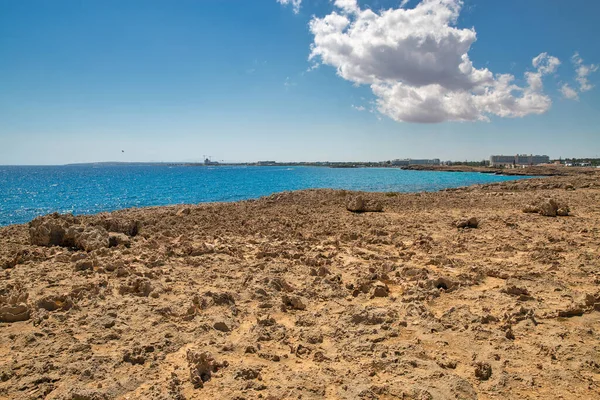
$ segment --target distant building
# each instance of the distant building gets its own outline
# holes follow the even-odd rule
[[[211,159],[207,158],[204,161],[204,165],[218,165],[219,163],[220,162],[209,160]]]
[[[494,155],[490,156],[490,165],[496,167],[519,167],[537,165],[542,164],[546,164],[550,162],[549,156],[545,155],[534,155],[518,154],[513,156],[501,155]]]
[[[276,161],[259,161],[258,160],[257,165],[262,166],[273,166],[277,164]]]
[[[396,160],[392,160],[391,163],[394,166],[408,166],[409,164],[409,160],[407,159],[402,159],[404,160],[398,159],[394,159]]]
[[[419,165],[440,165],[440,160],[438,159],[394,159],[396,160],[392,160],[391,164],[394,166],[398,166]]]

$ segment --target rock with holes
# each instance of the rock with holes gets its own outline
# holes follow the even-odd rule
[[[67,234],[68,237],[72,238],[75,247],[88,252],[109,247],[109,236],[107,231],[101,227],[77,225],[78,226],[72,226],[68,229]]]
[[[11,323],[14,322],[25,321],[29,319],[31,315],[30,310],[27,304],[21,303],[20,304],[8,305],[4,305],[0,306],[0,322],[7,322]]]
[[[358,310],[352,314],[350,320],[353,324],[376,325],[384,323],[391,323],[396,320],[398,316],[396,312],[389,310],[385,308],[380,308],[369,307]]]
[[[208,352],[200,352],[190,349],[188,349],[186,356],[190,375],[190,379],[195,388],[204,388],[204,383],[208,382],[217,371],[228,366],[228,362],[216,362],[212,355]]]
[[[346,199],[346,208],[348,211],[360,213],[361,212],[380,212],[383,210],[383,206],[381,202],[376,200],[371,200],[365,199],[359,195],[357,196],[351,196]]]
[[[8,288],[0,291],[0,322],[6,322],[10,323],[28,320],[32,314],[29,306],[27,303],[28,293],[18,288]]]
[[[234,379],[251,380],[262,380],[260,369],[256,368],[243,368],[235,372]]]
[[[433,289],[437,289],[446,291],[446,292],[454,290],[457,286],[457,284],[452,280],[448,277],[438,277],[438,278],[430,280],[429,283],[429,287]]]
[[[102,214],[97,216],[93,223],[95,225],[102,227],[109,232],[116,232],[125,234],[131,237],[135,237],[141,229],[142,225],[141,221],[133,219],[119,217],[115,217],[104,214],[103,216]]]
[[[123,362],[129,363],[133,365],[143,365],[148,358],[150,354],[154,352],[154,346],[150,345],[146,346],[141,346],[137,344],[128,349],[123,352]]]
[[[119,287],[119,291],[120,295],[129,294],[142,297],[148,297],[153,290],[152,282],[146,278],[136,277],[129,280],[124,284]]]
[[[389,295],[389,290],[388,286],[384,283],[380,281],[376,281],[372,286],[371,291],[371,298],[380,297],[388,297]]]
[[[483,381],[487,380],[491,377],[492,373],[492,368],[490,364],[486,362],[477,362],[475,365],[475,377],[478,379]]]
[[[554,199],[543,199],[531,204],[526,205],[523,209],[523,212],[528,213],[537,213],[541,215],[550,217],[563,216],[568,216],[570,212],[569,206],[565,203],[560,202]]]
[[[51,296],[46,296],[40,299],[36,302],[37,307],[51,312],[54,311],[64,311],[68,310],[73,307],[73,301],[68,296],[60,295],[49,295]]]
[[[294,296],[289,296],[285,295],[283,296],[282,297],[282,308],[284,311],[288,309],[299,310],[304,310],[306,309],[306,305],[304,303],[301,298]]]
[[[73,238],[67,234],[69,228],[78,223],[78,221],[72,214],[62,214],[55,213],[44,216],[37,217],[28,224],[31,244],[41,246],[58,246],[69,247],[74,246]]]
[[[130,237],[125,234],[116,232],[110,232],[108,237],[109,243],[109,247],[115,247],[122,246],[128,248],[131,246],[131,241]]]

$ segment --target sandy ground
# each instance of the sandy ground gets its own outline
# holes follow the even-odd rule
[[[255,201],[127,210],[76,219],[77,226],[121,231],[112,247],[85,251],[87,241],[68,247],[31,245],[27,224],[0,229],[0,364],[0,398],[5,399],[409,399],[600,399],[600,174],[580,176],[555,177],[486,185],[433,193],[401,194],[364,194],[365,198],[383,202],[383,213],[350,213],[344,205],[351,192],[322,190],[282,193]],[[543,197],[569,203],[570,217],[550,217],[522,212],[523,206]],[[466,217],[477,217],[478,228],[457,229],[454,222]]]

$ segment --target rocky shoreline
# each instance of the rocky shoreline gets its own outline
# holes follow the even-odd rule
[[[500,175],[513,176],[529,176],[533,177],[550,176],[573,176],[588,175],[593,176],[597,173],[597,169],[589,167],[575,167],[553,166],[533,166],[522,168],[503,168],[480,166],[482,167],[476,167],[464,165],[411,165],[400,168],[405,170],[424,171],[453,172],[475,172]]]
[[[600,172],[593,172],[481,185],[432,193],[359,193],[329,190],[311,190],[281,193],[257,200],[237,202],[133,209],[80,217],[54,215],[0,229],[0,399],[298,399],[563,399],[600,397]]]

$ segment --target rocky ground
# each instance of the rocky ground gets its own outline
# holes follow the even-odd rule
[[[283,193],[254,201],[136,209],[78,218],[51,216],[23,225],[0,228],[0,398],[14,399],[416,399],[600,399],[600,174],[591,174],[500,183],[434,193],[398,194],[363,194],[363,202],[350,192],[322,190]],[[347,199],[355,211],[364,206],[381,212],[350,212],[346,208]]]

